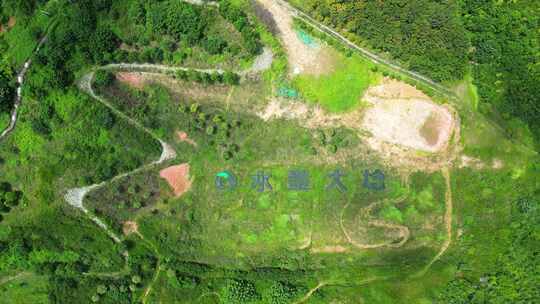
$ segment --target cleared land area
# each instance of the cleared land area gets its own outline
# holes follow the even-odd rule
[[[439,152],[446,147],[453,131],[454,123],[453,117],[449,110],[432,102],[429,97],[407,84],[392,80],[386,79],[383,83],[368,90],[363,98],[371,104],[364,114],[363,127],[373,134],[373,140],[384,141],[414,149],[429,152]]]

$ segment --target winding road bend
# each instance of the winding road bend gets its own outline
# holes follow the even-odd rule
[[[21,70],[17,75],[17,82],[16,95],[12,112],[11,111],[10,121],[7,127],[0,134],[0,140],[4,139],[10,133],[15,129],[16,124],[18,116],[18,111],[20,106],[22,102],[22,90],[27,72],[30,67],[32,63],[32,57],[39,52],[41,48],[46,41],[48,36],[44,36],[40,41],[28,60],[24,64]]]

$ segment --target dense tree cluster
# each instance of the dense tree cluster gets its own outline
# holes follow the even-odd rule
[[[3,219],[2,213],[7,213],[13,208],[19,205],[20,201],[22,200],[23,196],[22,192],[14,189],[10,183],[4,182],[0,182],[0,223]]]
[[[349,1],[309,0],[305,5],[313,16],[320,20],[337,28],[356,34],[377,50],[388,53],[402,61],[413,70],[423,73],[439,81],[460,79],[465,75],[469,45],[466,32],[461,24],[459,16],[459,8],[455,1],[438,1],[430,0],[412,1],[402,0],[380,1]]]
[[[244,42],[245,47],[246,47],[250,54],[255,55],[259,54],[262,50],[262,46],[260,40],[259,34],[255,30],[248,17],[239,7],[235,6],[229,1],[225,0],[221,0],[219,3],[219,10],[221,15],[235,26],[235,27],[242,35]]]
[[[13,84],[13,74],[10,69],[6,66],[0,66],[0,112],[10,111],[14,100],[14,94],[15,92]]]
[[[15,16],[20,17],[27,16],[31,15],[37,6],[42,4],[46,2],[46,0],[27,0],[23,1],[17,0],[3,0],[0,4],[0,15],[7,16]]]
[[[234,85],[238,85],[240,80],[240,76],[238,74],[228,71],[221,73],[216,72],[212,73],[202,72],[190,69],[191,70],[181,70],[176,73],[173,77],[186,81],[191,81],[209,85],[210,84],[219,84]]]
[[[540,140],[540,42],[538,35],[540,28],[540,2],[536,1],[505,2],[501,3],[484,0],[462,0],[463,19],[465,26],[470,33],[474,50],[471,56],[473,63],[474,80],[481,98],[483,102],[492,104],[505,120],[515,116],[529,124],[531,130]]]
[[[226,285],[222,292],[222,296],[227,303],[236,304],[253,303],[260,299],[260,295],[257,291],[253,282],[248,281],[244,280],[229,280]]]
[[[537,226],[540,220],[540,210],[538,206],[540,195],[518,200],[514,203],[514,209],[509,230],[502,242],[508,243],[507,249],[499,254],[494,265],[490,266],[491,271],[484,273],[478,281],[473,281],[467,278],[457,278],[449,283],[439,296],[440,303],[470,304],[483,303],[532,303],[540,297],[540,292],[538,288],[538,266],[540,262],[540,252],[537,245],[540,240]],[[466,268],[466,261],[461,267]],[[466,248],[466,244],[459,245]]]

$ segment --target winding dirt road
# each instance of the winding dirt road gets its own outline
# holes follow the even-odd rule
[[[8,134],[14,130],[17,121],[19,108],[22,102],[22,90],[27,72],[30,67],[32,63],[32,57],[39,52],[41,48],[46,41],[48,36],[44,36],[39,42],[37,46],[28,60],[24,64],[22,69],[17,75],[17,82],[16,95],[12,112],[11,111],[10,121],[8,125],[0,134],[0,140],[4,139]]]
[[[354,240],[350,235],[345,227],[343,223],[343,218],[344,214],[350,203],[347,203],[342,210],[340,217],[340,225],[341,229],[347,240],[350,244],[359,249],[374,249],[384,247],[398,248],[402,246],[409,240],[410,236],[410,231],[408,227],[401,225],[389,223],[381,220],[371,220],[371,219],[367,221],[367,226],[377,227],[389,229],[394,230],[399,230],[400,242],[394,244],[394,240],[373,244],[360,243]],[[371,206],[369,206],[364,209],[371,209]],[[401,201],[405,199],[397,199]]]

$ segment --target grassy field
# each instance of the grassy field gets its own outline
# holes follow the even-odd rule
[[[231,279],[259,276],[263,279],[257,283],[257,290],[270,289],[271,279],[259,273],[265,268],[276,269],[276,277],[284,280],[290,277],[305,291],[321,279],[339,284],[361,284],[363,279],[382,276],[401,277],[418,272],[433,256],[445,237],[441,217],[444,211],[444,183],[440,175],[414,175],[406,186],[392,169],[386,168],[374,158],[359,155],[342,162],[339,155],[342,151],[360,149],[362,143],[352,139],[333,154],[320,142],[319,133],[329,131],[301,129],[294,121],[277,120],[264,123],[248,113],[237,112],[249,99],[235,99],[230,111],[223,111],[224,103],[211,97],[200,99],[176,94],[155,84],[139,92],[117,83],[103,92],[117,106],[156,130],[175,146],[179,156],[168,164],[190,163],[193,188],[179,199],[173,198],[167,185],[158,178],[158,168],[146,171],[98,190],[87,198],[85,203],[118,230],[124,220],[137,220],[141,234],[156,246],[161,256],[175,257],[175,262],[169,262],[165,271],[161,272],[153,297],[164,299],[178,299],[180,290],[166,287],[186,284],[184,296],[191,299],[206,298],[210,301],[216,291],[222,297]],[[396,249],[382,248],[372,252],[358,250],[347,242],[341,227],[341,221],[355,242],[376,243],[397,241],[396,231],[366,225],[372,219],[408,226],[413,237],[404,247]],[[386,171],[386,189],[380,193],[363,187],[363,169]],[[310,190],[306,191],[288,190],[288,174],[292,169],[305,170],[309,173]],[[239,187],[230,191],[218,190],[215,185],[215,175],[225,169],[236,175]],[[272,191],[259,192],[252,187],[253,177],[259,171],[268,175]],[[326,188],[333,181],[327,176],[339,167],[345,174],[342,179],[347,192]],[[177,140],[174,133],[179,130],[186,131],[198,147]],[[234,89],[237,95],[249,96],[249,84]],[[324,253],[337,246],[345,248],[345,253]],[[364,211],[370,205],[376,205],[368,216]],[[283,269],[295,269],[294,274],[285,274]],[[198,109],[192,113],[191,104],[199,104]],[[390,270],[400,266],[400,275]],[[144,113],[135,110],[145,104]],[[139,201],[138,208],[132,208],[134,201]],[[194,288],[190,280],[199,282]],[[229,152],[233,153],[231,158],[224,156]],[[316,295],[324,302],[324,295]]]
[[[5,304],[21,304],[30,302],[40,304],[50,303],[48,295],[48,282],[47,278],[29,273],[21,273],[17,274],[14,274],[12,279],[0,285],[0,291],[2,292],[2,296],[0,299],[0,303]],[[0,277],[0,283],[2,280]]]
[[[331,112],[345,112],[355,108],[362,104],[361,99],[366,89],[371,85],[375,84],[381,79],[382,75],[372,70],[375,65],[360,57],[357,53],[348,57],[341,53],[332,49],[332,53],[335,60],[333,70],[331,73],[318,76],[302,75],[296,76],[292,81],[294,87],[298,89],[302,98],[309,102],[319,104],[325,109]]]

